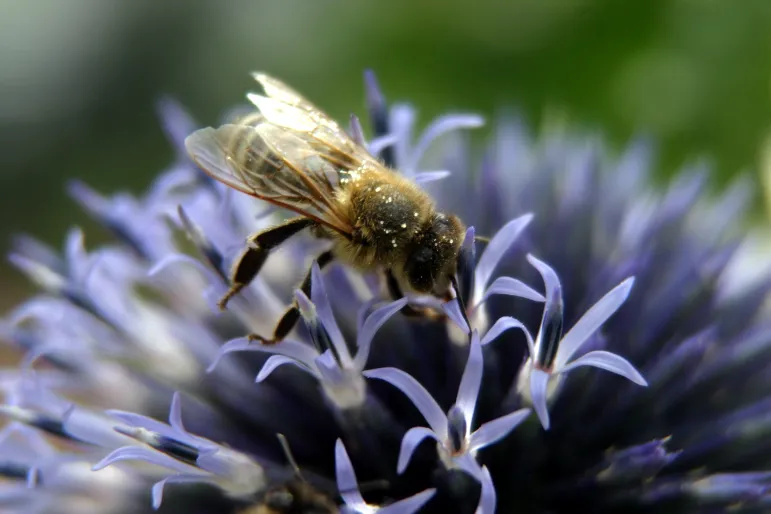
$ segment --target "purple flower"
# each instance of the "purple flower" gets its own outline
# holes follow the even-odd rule
[[[401,390],[422,414],[430,428],[420,427],[411,428],[403,437],[396,470],[400,474],[404,472],[414,452],[423,440],[430,437],[436,440],[440,459],[448,468],[456,467],[481,480],[482,474],[481,468],[475,458],[478,451],[498,441],[506,436],[528,417],[530,409],[522,409],[484,423],[476,430],[472,432],[475,411],[482,380],[483,366],[482,350],[478,335],[474,330],[471,340],[468,359],[463,373],[455,402],[446,415],[428,391],[417,380],[398,368],[381,368],[364,372],[364,376],[385,381]]]
[[[716,199],[705,194],[707,171],[701,163],[685,168],[668,188],[653,188],[651,144],[639,139],[615,158],[600,142],[562,130],[533,139],[519,120],[499,119],[478,164],[471,155],[464,130],[481,125],[481,117],[465,114],[438,117],[416,138],[416,109],[406,104],[390,105],[370,72],[364,80],[370,126],[351,115],[350,134],[386,164],[422,183],[442,208],[458,214],[468,227],[457,264],[459,298],[445,303],[431,297],[391,298],[378,273],[351,269],[339,263],[312,267],[310,294],[296,288],[326,242],[296,235],[271,254],[257,278],[220,313],[215,302],[228,289],[230,270],[248,235],[285,219],[285,213],[212,180],[193,165],[183,146],[196,123],[171,99],[160,102],[164,127],[177,156],[144,195],[103,195],[76,181],[69,190],[77,202],[116,237],[110,245],[93,247],[81,229],[71,228],[61,253],[28,237],[17,237],[10,260],[42,290],[0,320],[0,336],[22,354],[19,367],[0,370],[0,415],[7,424],[0,434],[0,509],[4,512],[159,512],[193,514],[258,512],[267,497],[294,504],[302,500],[280,487],[298,476],[343,512],[426,512],[491,514],[496,512],[674,512],[767,511],[771,500],[770,399],[771,321],[767,308],[771,278],[747,273],[745,216],[752,185],[742,178]],[[246,333],[268,334],[293,299],[303,319],[283,342],[271,346],[247,341]],[[449,319],[406,317],[406,303],[444,311]],[[277,104],[252,96],[262,109],[275,109]],[[292,459],[275,436],[284,434]]]

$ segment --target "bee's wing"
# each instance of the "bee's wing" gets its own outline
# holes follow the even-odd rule
[[[249,94],[248,98],[258,109],[266,122],[302,134],[320,152],[326,153],[332,160],[355,161],[359,165],[366,162],[369,168],[383,166],[367,150],[358,144],[332,119],[316,106],[294,90],[279,80],[263,73],[255,73],[254,78],[262,85],[265,95]]]
[[[250,124],[227,124],[215,129],[210,127],[196,131],[187,138],[185,144],[191,156],[200,167],[214,178],[235,189],[294,211],[329,227],[345,235],[350,235],[352,231],[351,223],[345,211],[337,201],[335,195],[339,173],[350,167],[343,167],[328,155],[324,147],[320,148],[291,129],[269,123],[261,116],[250,116]]]

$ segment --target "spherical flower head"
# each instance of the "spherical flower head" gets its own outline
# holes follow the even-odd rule
[[[116,236],[111,245],[89,249],[81,230],[71,230],[62,254],[30,238],[19,238],[10,260],[42,289],[2,319],[3,339],[24,352],[19,368],[0,371],[1,414],[10,421],[0,435],[3,512],[272,512],[445,513],[544,512],[766,512],[771,504],[770,396],[766,371],[771,363],[771,321],[765,308],[771,280],[741,281],[744,216],[752,186],[742,178],[717,199],[707,197],[704,166],[687,167],[663,190],[651,186],[651,144],[641,139],[616,156],[598,140],[561,130],[532,138],[517,119],[497,120],[478,163],[464,135],[484,121],[475,114],[450,114],[437,118],[415,137],[416,109],[407,103],[389,103],[371,72],[365,73],[369,128],[352,114],[346,138],[428,191],[441,209],[457,214],[468,227],[456,263],[451,299],[408,294],[397,298],[381,270],[361,271],[341,261],[320,262],[328,240],[297,235],[272,251],[257,275],[220,311],[216,305],[232,284],[231,269],[253,242],[247,236],[285,221],[286,212],[213,179],[196,165],[217,159],[216,149],[203,154],[196,122],[168,98],[160,103],[162,122],[178,156],[142,196],[104,196],[76,181],[69,190],[77,201]],[[277,159],[292,137],[326,142],[345,133],[298,94],[265,74],[255,74],[265,93],[248,95],[262,116],[223,120],[235,127],[267,120],[286,137],[271,150]],[[307,164],[345,172],[344,153],[310,145]],[[281,342],[258,340],[248,334],[269,334],[291,304],[296,325]]]

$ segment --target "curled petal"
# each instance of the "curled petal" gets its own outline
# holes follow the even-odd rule
[[[381,136],[377,137],[371,140],[368,145],[368,151],[373,155],[377,155],[387,148],[395,144],[397,140],[396,135],[392,134],[388,134]]]
[[[512,317],[505,316],[500,318],[499,318],[487,332],[481,341],[482,346],[488,344],[494,340],[505,331],[512,328],[520,328],[525,335],[531,356],[534,352],[534,344],[532,336],[525,326],[518,320]]]
[[[554,363],[557,369],[563,368],[570,359],[586,340],[595,332],[617,311],[626,300],[634,283],[634,277],[629,277],[609,292],[589,309],[563,337]]]
[[[181,432],[186,433],[182,420],[181,409],[181,400],[179,392],[174,392],[170,408],[169,417],[169,423],[172,428]]]
[[[335,446],[335,457],[336,479],[338,490],[342,498],[346,505],[358,509],[366,507],[366,503],[363,498],[359,490],[358,484],[353,467],[344,445],[341,439],[337,439]]]
[[[471,434],[471,440],[469,446],[469,451],[473,452],[477,451],[498,441],[507,435],[526,419],[532,411],[528,408],[523,408],[509,414],[483,424],[476,431]]]
[[[472,334],[467,363],[462,376],[456,401],[456,405],[460,408],[466,421],[466,426],[470,429],[481,384],[484,364],[478,333],[475,329]]]
[[[427,183],[443,179],[449,176],[451,172],[447,170],[438,170],[436,171],[427,171],[416,173],[413,179],[415,183],[422,184]]]
[[[597,350],[588,353],[576,359],[559,370],[560,373],[582,366],[590,366],[606,370],[622,376],[635,383],[642,386],[647,386],[648,384],[644,378],[631,363],[624,358],[616,354],[607,351]]]
[[[359,145],[364,146],[366,143],[364,135],[363,128],[359,119],[355,114],[351,114],[350,117],[349,128],[349,132],[353,140]]]
[[[397,473],[401,474],[405,471],[413,453],[415,450],[425,438],[430,437],[435,439],[441,443],[442,442],[437,436],[435,432],[425,427],[414,427],[407,431],[403,437],[397,463]]]
[[[490,241],[482,253],[476,268],[475,289],[473,296],[474,304],[479,303],[484,293],[484,291],[496,267],[505,254],[524,229],[532,220],[534,216],[531,212],[510,221],[499,230],[497,232]]]
[[[505,276],[495,279],[488,289],[487,288],[482,296],[475,305],[475,307],[487,300],[492,295],[500,294],[525,298],[537,302],[545,302],[545,297],[519,280]]]
[[[380,514],[412,514],[419,511],[434,495],[436,491],[436,489],[431,488],[404,499],[398,501],[380,508],[377,512]]]
[[[318,263],[314,261],[311,272],[312,276],[311,287],[311,299],[315,307],[319,317],[330,339],[342,361],[347,366],[351,362],[349,351],[338,325],[334,317]]]
[[[277,344],[272,345],[268,345],[250,342],[247,338],[240,337],[223,344],[214,360],[207,369],[207,372],[212,372],[224,356],[229,353],[245,351],[246,352],[256,352],[280,354],[296,360],[309,368],[313,366],[314,359],[319,355],[317,351],[309,345],[290,340],[285,340]]]
[[[495,487],[490,473],[487,467],[485,465],[482,469],[480,502],[474,514],[495,514],[496,504],[497,500]]]
[[[164,489],[166,485],[173,483],[190,483],[213,482],[213,480],[208,479],[204,476],[191,474],[186,475],[173,475],[165,478],[154,484],[152,488],[152,505],[154,510],[158,510],[162,503]]]
[[[190,473],[196,469],[192,466],[186,464],[167,455],[149,448],[128,446],[114,450],[91,468],[93,471],[97,471],[119,462],[130,460],[134,460],[146,462],[171,469],[181,473]]]
[[[449,318],[460,328],[467,334],[470,330],[470,328],[466,322],[464,317],[461,311],[459,303],[456,298],[441,304],[442,308]]]
[[[451,131],[463,128],[478,128],[484,124],[484,120],[481,116],[470,114],[452,114],[441,116],[432,121],[422,134],[411,153],[409,162],[405,163],[405,168],[409,170],[416,170],[419,162],[431,144],[440,136]]]
[[[277,368],[285,364],[293,365],[314,376],[315,378],[320,379],[319,375],[314,368],[310,368],[293,358],[283,355],[273,355],[265,361],[255,380],[256,383],[262,382]]]
[[[362,373],[365,377],[383,380],[400,389],[411,401],[420,412],[426,420],[438,439],[443,440],[447,438],[447,428],[448,422],[447,417],[435,400],[423,386],[409,374],[397,368],[388,367],[365,371]]]
[[[530,379],[530,394],[533,407],[544,429],[548,430],[550,426],[550,422],[547,401],[547,388],[550,375],[542,370],[536,369],[532,369]]]
[[[359,370],[363,370],[369,355],[372,339],[383,324],[407,304],[407,298],[402,298],[377,309],[370,314],[364,322],[358,333],[357,342],[358,349],[354,361],[354,367]]]
[[[541,275],[545,285],[545,301],[548,303],[557,297],[561,298],[561,285],[557,274],[549,265],[530,254],[528,254],[527,259],[538,271]]]

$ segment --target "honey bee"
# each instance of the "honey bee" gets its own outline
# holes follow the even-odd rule
[[[307,227],[315,236],[332,241],[332,248],[315,259],[321,269],[335,259],[362,271],[384,270],[389,293],[396,299],[408,292],[433,295],[448,300],[457,295],[456,264],[466,228],[457,216],[439,211],[431,197],[415,183],[396,171],[388,168],[353,139],[334,121],[306,99],[277,79],[257,72],[254,77],[263,87],[265,95],[249,94],[248,98],[259,110],[234,123],[201,129],[188,136],[185,142],[190,157],[210,176],[239,191],[295,212],[299,215],[279,225],[249,236],[246,248],[233,266],[230,287],[218,304],[224,310],[228,301],[253,280],[265,262],[270,251]],[[279,343],[292,329],[299,319],[298,305],[292,304],[276,324],[272,338],[250,335],[265,344]],[[310,291],[310,270],[300,287],[307,295]],[[414,309],[405,306],[405,313],[417,313]]]

